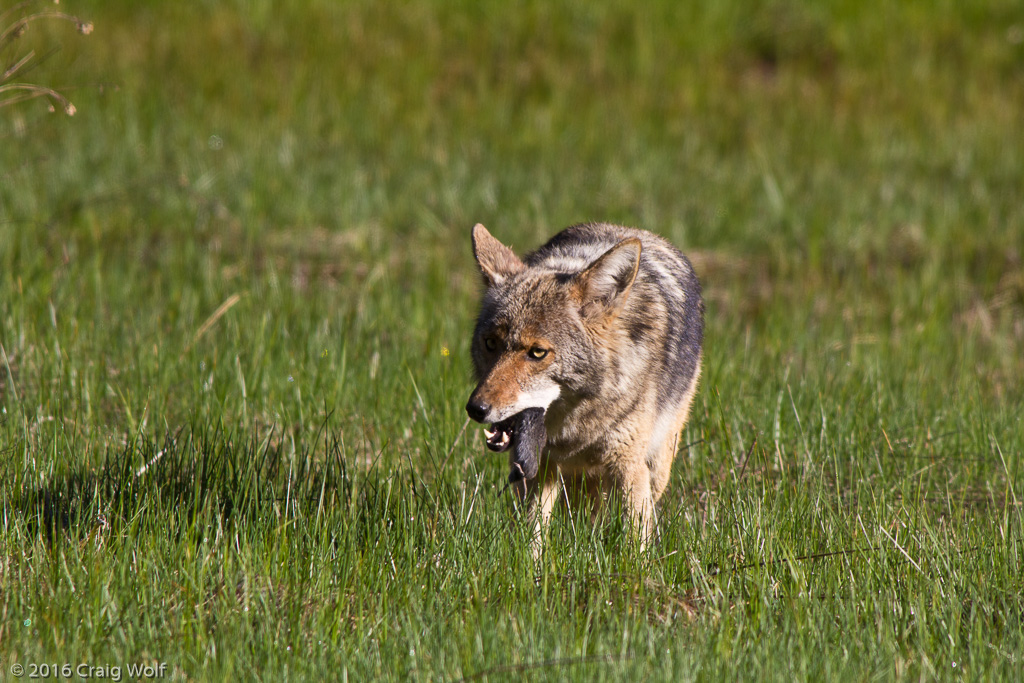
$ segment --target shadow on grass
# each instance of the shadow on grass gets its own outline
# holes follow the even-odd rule
[[[179,431],[160,442],[138,439],[128,442],[122,449],[108,451],[100,467],[76,469],[52,475],[42,486],[23,486],[15,492],[13,507],[22,513],[31,534],[43,533],[51,543],[60,533],[85,533],[121,528],[148,514],[158,519],[185,521],[183,528],[215,518],[240,524],[258,524],[290,514],[314,513],[325,506],[350,505],[353,491],[341,438],[322,430],[316,443],[324,447],[321,453],[308,448],[292,451],[283,439],[275,439],[273,432],[261,440],[257,435],[241,439],[218,426]]]

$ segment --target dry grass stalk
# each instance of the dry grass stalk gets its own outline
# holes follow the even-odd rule
[[[27,67],[38,63],[34,49],[21,54],[13,46],[24,35],[32,24],[41,20],[53,20],[71,22],[82,35],[89,35],[93,29],[93,24],[78,17],[52,9],[47,8],[30,12],[30,8],[42,3],[32,0],[25,0],[0,13],[0,63],[7,62],[0,74],[0,108],[41,97],[50,99],[50,110],[55,111],[57,105],[70,117],[76,113],[76,107],[63,95],[53,88],[33,83],[12,80]],[[15,56],[7,60],[5,53],[9,51]],[[59,0],[55,0],[54,4],[58,4]]]

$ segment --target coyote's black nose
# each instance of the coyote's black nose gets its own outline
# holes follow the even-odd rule
[[[483,422],[491,407],[486,404],[471,397],[466,406],[467,412],[470,418],[478,422]]]

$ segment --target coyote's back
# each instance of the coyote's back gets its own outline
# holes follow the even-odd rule
[[[703,307],[700,286],[688,260],[669,242],[649,232],[606,224],[588,224],[569,227],[522,260],[479,225],[473,229],[474,250],[486,287],[471,349],[479,382],[466,407],[472,419],[493,424],[487,443],[493,450],[511,449],[512,480],[525,479],[524,493],[540,527],[549,519],[560,478],[574,489],[588,491],[598,502],[607,488],[621,490],[630,516],[646,541],[654,526],[654,504],[665,488],[681,431],[685,425],[700,374],[703,336]],[[542,411],[544,420],[524,418]]]

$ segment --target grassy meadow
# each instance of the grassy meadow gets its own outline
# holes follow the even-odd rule
[[[64,0],[57,9],[93,23],[87,36],[72,21],[38,18],[19,37],[5,28],[53,5],[1,3],[0,74],[31,56],[0,88],[0,680],[15,680],[15,667],[167,664],[166,678],[288,680],[1005,680],[1020,679],[1024,661],[1024,7],[1018,2],[649,2],[337,2]],[[538,563],[511,511],[505,457],[489,453],[463,408],[472,386],[468,348],[480,288],[468,232],[479,221],[521,253],[568,225],[593,219],[658,231],[689,254],[705,288],[707,324],[703,381],[659,512],[661,539],[640,553],[613,514],[603,524],[560,510]],[[13,82],[54,88],[76,106],[72,117],[46,96],[14,102]]]

